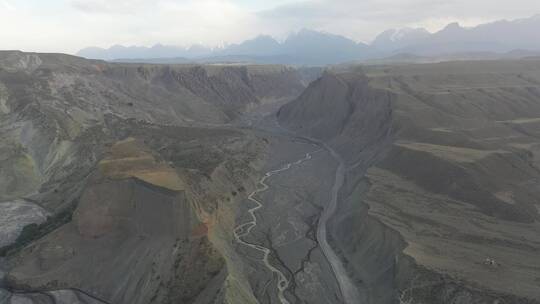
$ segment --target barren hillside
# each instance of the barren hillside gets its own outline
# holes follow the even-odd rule
[[[91,304],[116,303],[271,304],[444,303],[465,304],[540,303],[540,61],[490,61],[408,65],[352,66],[331,68],[320,75],[320,69],[298,69],[274,65],[179,65],[115,64],[56,54],[0,52],[0,303]]]
[[[359,286],[374,303],[395,301],[395,296],[382,300],[391,289],[397,289],[403,302],[434,303],[530,303],[540,301],[539,244],[540,195],[538,162],[540,126],[540,61],[503,61],[499,62],[466,62],[339,69],[328,73],[308,88],[301,97],[281,109],[279,119],[283,125],[309,137],[326,141],[344,157],[348,167],[346,185],[341,192],[342,202],[331,233]]]

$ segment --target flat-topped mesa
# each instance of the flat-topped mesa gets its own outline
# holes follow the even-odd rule
[[[185,184],[180,178],[174,168],[163,162],[158,161],[152,154],[148,147],[142,142],[133,138],[128,138],[114,144],[111,148],[108,156],[98,163],[99,170],[104,176],[115,179],[121,179],[136,178],[153,185],[175,191],[186,190]]]

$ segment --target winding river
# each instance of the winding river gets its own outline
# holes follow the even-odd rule
[[[284,291],[289,287],[290,281],[283,272],[278,269],[270,263],[269,258],[271,253],[270,249],[260,245],[250,243],[244,240],[243,238],[249,235],[254,227],[257,225],[257,217],[255,214],[256,211],[263,207],[263,203],[254,196],[269,189],[269,187],[266,183],[267,179],[274,175],[282,172],[311,159],[312,155],[308,152],[304,158],[287,164],[283,167],[279,169],[270,171],[263,176],[259,182],[260,187],[249,194],[248,198],[251,202],[255,203],[255,207],[248,210],[251,217],[251,221],[242,224],[236,227],[234,231],[234,235],[237,242],[263,253],[263,258],[262,260],[267,269],[269,269],[272,273],[277,275],[278,283],[277,281],[278,297],[282,304],[291,304],[284,295]]]

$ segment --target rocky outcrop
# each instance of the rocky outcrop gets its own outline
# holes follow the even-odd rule
[[[0,214],[0,248],[7,246],[15,242],[25,226],[32,224],[41,224],[47,219],[48,212],[41,207],[31,202],[19,200],[3,202],[0,205],[2,209],[2,214]]]

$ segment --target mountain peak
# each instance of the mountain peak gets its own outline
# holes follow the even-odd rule
[[[454,22],[449,24],[441,31],[449,31],[460,30],[464,28],[458,23],[458,22]]]
[[[257,41],[272,42],[276,42],[276,41],[272,36],[264,34],[261,34],[250,40],[247,41]]]
[[[292,34],[287,37],[286,42],[303,41],[307,40],[310,41],[322,41],[331,40],[335,42],[348,43],[357,44],[354,41],[346,37],[321,31],[318,31],[304,28],[295,33]]]
[[[380,49],[393,50],[405,47],[411,45],[428,38],[431,34],[427,30],[423,28],[413,28],[408,27],[400,29],[393,29],[385,31],[378,35],[373,42],[372,45],[373,46]]]
[[[393,41],[398,41],[406,39],[408,39],[412,36],[417,35],[428,35],[429,33],[426,29],[422,28],[413,28],[408,27],[397,30],[394,30],[390,38]]]
[[[540,14],[527,18],[507,21],[501,20],[472,27],[464,27],[456,22],[449,24],[438,32],[430,33],[426,29],[409,27],[387,30],[378,35],[369,46],[340,35],[304,28],[292,33],[283,41],[278,41],[271,36],[263,34],[242,42],[217,48],[208,48],[203,46],[179,47],[157,44],[150,48],[138,46],[125,47],[117,45],[107,49],[95,48],[85,48],[77,54],[88,58],[110,60],[121,58],[176,58],[180,57],[198,61],[202,59],[219,60],[237,60],[292,64],[331,64],[384,56],[389,56],[400,53],[409,53],[422,56],[470,52],[494,52],[505,53],[515,49],[540,50],[537,30],[540,23]]]
[[[335,38],[339,38],[345,40],[352,40],[344,36],[330,33],[328,32],[310,29],[304,28],[296,32],[297,33],[293,33],[287,38],[304,37],[313,38],[315,37],[320,38],[318,37],[325,38],[330,38],[328,37]]]

